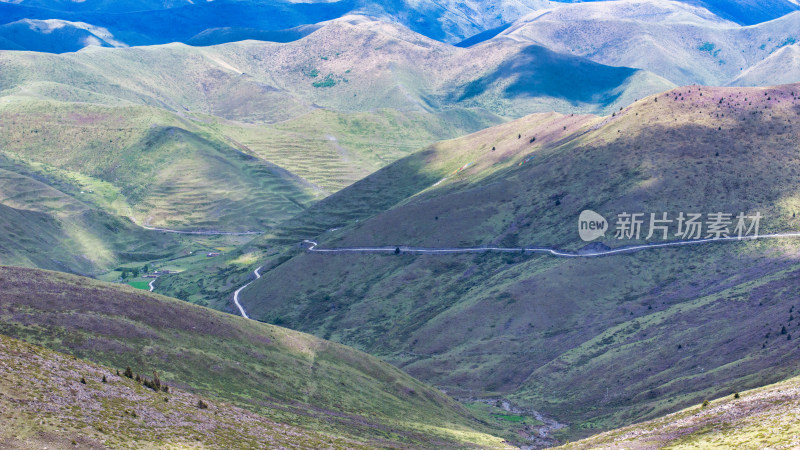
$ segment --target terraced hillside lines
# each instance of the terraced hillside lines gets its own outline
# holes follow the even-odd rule
[[[0,113],[4,118],[2,143],[6,154],[72,179],[87,198],[92,198],[98,206],[119,215],[136,217],[137,222],[159,227],[244,231],[261,230],[301,211],[316,196],[307,182],[281,168],[218,141],[213,132],[161,110],[144,107],[112,107],[18,100],[7,103]]]
[[[135,226],[128,221],[110,214],[93,202],[93,196],[80,191],[70,180],[59,177],[0,155],[0,207],[5,211],[1,220],[4,232],[0,238],[0,260],[4,264],[32,266],[85,274],[98,274],[111,268],[123,261],[150,259],[164,256],[178,250],[180,241],[173,237],[147,231]]]
[[[560,436],[571,439],[664,414],[732,389],[743,390],[796,375],[794,297],[780,294],[796,288],[797,242],[777,239],[728,245],[698,245],[606,258],[559,259],[518,253],[466,255],[325,255],[294,250],[275,257],[240,300],[251,317],[299,329],[379,355],[413,374],[458,396],[504,397],[520,408],[531,408],[570,425]],[[715,88],[689,86],[643,99],[609,117],[536,115],[431,147],[400,161],[335,194],[286,224],[285,236],[316,229],[320,248],[403,245],[432,248],[493,246],[513,248],[533,244],[575,251],[586,245],[577,237],[577,217],[588,208],[612,220],[621,212],[668,212],[673,219],[681,211],[762,213],[760,235],[798,230],[797,209],[800,84],[771,88]],[[388,185],[406,170],[409,184],[389,190],[382,202],[371,199],[368,188]],[[610,232],[603,241],[612,246],[646,243],[641,239],[618,243]],[[360,205],[349,218],[341,205]],[[256,240],[267,246],[270,235]]]
[[[0,335],[0,398],[0,405],[4,412],[0,419],[0,440],[6,448],[124,447],[202,446],[214,448],[277,446],[288,448],[335,447],[360,448],[364,446],[358,442],[274,422],[247,410],[197,396],[171,386],[168,392],[159,393],[119,374],[119,370],[97,365]],[[198,407],[202,401],[207,408]]]
[[[234,123],[224,123],[220,125],[220,132],[236,140],[251,152],[268,161],[278,161],[283,168],[323,189],[328,193],[333,193],[351,184],[390,163],[443,138],[451,138],[471,132],[485,125],[500,123],[501,119],[481,111],[455,109],[439,114],[404,112],[386,109],[368,113],[353,113],[347,114],[324,110],[319,110],[270,127],[240,126]]]
[[[660,448],[667,446],[706,448],[740,448],[789,447],[798,445],[797,434],[797,409],[800,392],[798,388],[800,380],[794,378],[783,382],[744,392],[729,393],[724,397],[711,401],[707,406],[697,405],[664,417],[605,433],[561,447],[568,449],[599,448],[627,448],[631,449]]]
[[[489,434],[498,430],[478,421],[457,402],[378,359],[337,344],[326,342],[312,336],[195,306],[125,286],[105,283],[59,273],[24,268],[0,267],[0,333],[113,367],[131,367],[137,373],[148,374],[156,370],[167,384],[200,393],[213,400],[232,403],[278,422],[365,441],[371,446],[456,446],[469,445],[503,447],[502,440]]]

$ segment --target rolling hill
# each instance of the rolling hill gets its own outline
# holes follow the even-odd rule
[[[270,445],[288,447],[338,447],[359,448],[364,446],[356,441],[276,423],[250,411],[200,397],[166,385],[168,392],[156,392],[110,368],[97,365],[0,335],[0,400],[4,413],[0,418],[0,440],[4,448],[16,449],[31,448],[67,448],[74,446],[89,448],[124,447],[202,446],[212,448]]]
[[[418,33],[443,42],[454,43],[506,25],[532,12],[558,7],[561,2],[542,0],[516,0],[459,2],[451,0],[395,1],[346,0],[317,2],[221,0],[210,2],[102,1],[64,2],[21,0],[0,2],[0,15],[13,24],[13,30],[0,31],[0,35],[9,39],[0,41],[1,49],[37,48],[53,52],[70,51],[90,45],[136,46],[180,42],[203,45],[249,39],[275,40],[280,42],[297,38],[301,35],[284,31],[299,26],[314,24],[352,14],[370,15],[387,22],[400,24]],[[684,4],[710,10],[713,14],[741,25],[752,25],[775,19],[800,9],[800,5],[790,0],[750,1],[714,0],[686,0]],[[65,25],[63,30],[53,34],[49,28],[35,25],[41,19],[56,20]],[[104,30],[104,35],[113,39],[113,43],[99,35],[87,35],[86,27]],[[19,39],[23,33],[27,39]]]
[[[236,413],[228,406],[210,409],[221,414],[220,432],[200,434],[202,439],[240,439],[229,434],[234,420],[245,422],[244,431],[251,435],[261,427],[299,432],[320,440],[324,434],[361,442],[368,446],[505,446],[492,432],[508,433],[500,427],[479,419],[452,399],[376,358],[305,334],[236,317],[126,287],[60,273],[9,267],[0,267],[0,333],[123,371],[128,365],[135,373],[149,375],[155,370],[168,386],[247,410]],[[103,414],[114,413],[114,420],[84,435],[95,439],[118,426],[130,435],[142,421],[118,418],[136,396],[144,402],[133,410],[154,426],[139,439],[160,439],[165,431],[157,422],[174,408],[186,409],[196,398],[178,392],[168,405],[161,405],[161,397],[134,385],[131,393],[125,395],[101,389],[112,397],[102,410],[93,405],[91,412],[79,418],[88,425],[97,425]],[[82,375],[90,382],[72,394],[91,402],[84,390],[102,388],[97,379],[101,368],[84,363],[70,362],[80,371],[48,364],[51,353],[38,351],[26,358],[11,354],[32,370],[46,366],[43,373],[29,373],[42,385],[29,387],[34,393],[68,374],[69,385]],[[23,427],[22,433],[51,429],[67,417],[52,413],[36,427],[18,423],[33,411],[29,409],[2,418]],[[132,382],[111,376],[109,389],[131,391]],[[269,419],[259,426],[253,413]],[[3,337],[3,346],[21,346]],[[202,421],[208,421],[208,414],[192,413]],[[8,374],[4,372],[3,387],[9,386]],[[184,431],[179,427],[172,431],[179,435]],[[43,361],[32,357],[37,354],[43,355]],[[40,406],[28,402],[34,411]],[[25,391],[14,394],[24,398]]]
[[[113,200],[98,199],[97,206],[112,214],[133,217],[138,223],[169,228],[233,231],[262,231],[294,215],[317,200],[434,141],[462,135],[532,111],[560,110],[609,111],[640,97],[672,85],[643,71],[605,66],[535,46],[491,42],[465,50],[443,44],[395,25],[350,15],[324,25],[299,41],[280,44],[250,41],[196,49],[180,44],[144,48],[110,49],[97,48],[72,54],[55,55],[31,52],[0,52],[0,109],[3,152],[15,159],[78,175],[115,191]]]
[[[796,44],[783,47],[776,51],[767,58],[755,65],[749,68],[731,82],[732,85],[741,86],[747,86],[762,85],[766,80],[777,81],[781,84],[786,84],[794,82],[800,78],[800,44]]]
[[[295,250],[277,251],[279,243],[265,236],[247,248],[268,253],[262,277],[241,294],[249,315],[347,344],[382,357],[460,398],[504,398],[524,410],[534,409],[569,425],[560,436],[572,438],[654,417],[727,392],[760,386],[796,375],[794,297],[779,294],[795,290],[797,244],[791,240],[722,244],[647,251],[626,256],[567,260],[527,254],[409,255],[321,254]],[[569,250],[581,249],[575,226],[579,212],[589,208],[609,218],[624,211],[667,212],[674,217],[681,211],[761,212],[761,233],[796,230],[796,161],[800,85],[773,88],[714,88],[691,86],[645,98],[611,116],[534,115],[462,138],[443,142],[400,161],[328,198],[291,221],[282,242],[316,237],[322,248],[398,245],[437,247],[544,245]],[[408,183],[376,195],[399,178]],[[607,235],[606,245],[622,245]],[[359,205],[347,218],[348,204]]]
[[[771,57],[777,51],[800,40],[800,12],[796,11],[770,21],[750,26],[744,26],[724,20],[706,10],[673,1],[660,2],[644,1],[612,1],[571,4],[548,10],[534,12],[522,18],[494,38],[536,43],[557,52],[581,56],[602,64],[643,69],[665,78],[678,85],[700,84],[709,85],[728,85],[748,69]],[[769,77],[758,81],[768,85],[780,84],[787,81],[798,82],[797,78],[788,80],[780,74],[787,68],[782,68]]]
[[[655,420],[600,434],[591,438],[566,445],[559,448],[617,448],[640,449],[670,446],[705,448],[758,448],[796,445],[798,392],[798,378],[792,379],[741,393],[735,392],[725,397],[712,401],[707,405],[701,404]]]
[[[641,71],[603,66],[534,46],[492,43],[463,50],[421,36],[402,27],[362,17],[350,16],[320,25],[299,41],[286,43],[246,42],[199,48],[179,44],[137,48],[94,48],[76,53],[0,52],[0,145],[9,170],[34,185],[24,200],[14,200],[16,186],[5,184],[2,205],[11,208],[2,221],[9,232],[0,239],[0,262],[97,275],[126,264],[173,260],[199,250],[186,235],[178,239],[140,230],[133,224],[186,231],[263,232],[299,213],[316,201],[433,142],[473,132],[530,110],[577,109],[608,111],[636,98],[662,89],[670,84]],[[514,71],[542,83],[529,86],[514,82]],[[42,183],[51,191],[46,209],[34,193],[44,193]],[[566,89],[566,83],[581,83],[586,88],[576,91]],[[226,247],[231,243],[213,243],[208,251]]]

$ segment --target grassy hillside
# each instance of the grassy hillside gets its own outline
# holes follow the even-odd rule
[[[110,269],[123,262],[135,262],[161,258],[172,255],[182,249],[183,241],[178,235],[167,235],[144,230],[125,219],[111,213],[117,205],[116,192],[107,185],[80,177],[73,173],[30,164],[3,153],[0,157],[0,208],[3,212],[0,221],[3,232],[0,238],[0,263],[31,266],[63,271],[96,275]]]
[[[740,393],[736,392],[710,402],[706,405],[700,404],[655,420],[600,434],[591,438],[566,445],[561,448],[626,448],[631,449],[662,448],[666,446],[689,448],[759,448],[772,447],[777,448],[794,445],[797,439],[797,406],[800,401],[798,387],[800,380],[793,378],[786,381]]]
[[[381,356],[413,374],[464,398],[505,398],[570,424],[564,436],[576,436],[654,417],[732,389],[741,390],[795,375],[793,297],[780,294],[794,290],[797,243],[778,240],[653,250],[627,256],[573,260],[523,254],[426,256],[307,254],[295,247],[281,254],[267,236],[249,248],[255,251],[266,247],[274,259],[266,260],[264,277],[243,292],[243,302],[251,316],[342,342]],[[320,203],[289,223],[302,224],[323,246],[413,245],[433,247],[489,245],[547,245],[577,251],[583,244],[577,237],[577,215],[589,208],[612,220],[620,212],[667,212],[675,218],[680,211],[762,213],[761,233],[796,230],[798,85],[777,88],[707,88],[694,86],[648,97],[611,116],[532,116],[459,139],[445,142],[404,159]],[[407,178],[408,186],[397,186],[380,201],[370,197],[370,191]],[[349,218],[339,205],[360,205]],[[622,245],[609,232],[604,240],[610,246]],[[301,224],[286,235],[300,238]]]
[[[557,52],[585,57],[600,64],[638,68],[656,74],[678,85],[700,84],[711,85],[728,85],[750,68],[759,64],[784,47],[800,42],[800,12],[796,11],[771,21],[749,26],[743,26],[722,19],[706,10],[694,8],[681,2],[640,2],[617,1],[583,3],[564,5],[552,10],[535,12],[521,19],[494,39],[536,43]],[[798,81],[782,77],[783,71],[794,66],[788,65],[758,79],[747,80],[749,85],[771,85]],[[740,80],[738,84],[743,85],[746,80]]]
[[[486,433],[493,432],[489,424],[480,422],[454,400],[383,362],[360,352],[304,334],[190,305],[180,301],[150,294],[131,288],[58,273],[3,266],[0,270],[0,333],[116,368],[131,367],[136,373],[149,374],[155,369],[167,384],[201,394],[213,400],[234,404],[275,421],[359,439],[374,445],[473,445],[502,446],[501,440]]]
[[[5,448],[68,448],[74,446],[90,448],[172,447],[199,446],[208,448],[253,447],[264,445],[300,448],[340,447],[357,448],[363,446],[355,441],[274,422],[245,409],[201,397],[167,385],[168,392],[157,392],[120,374],[119,370],[97,365],[63,354],[0,335],[0,403],[4,412],[0,418],[0,440]],[[206,404],[205,408],[198,407],[201,401]]]
[[[766,85],[765,81],[777,82],[777,84],[786,84],[796,82],[800,77],[800,44],[788,45],[776,50],[767,58],[755,65],[742,72],[731,84],[738,86],[743,86]]]
[[[358,16],[348,16],[327,23],[298,41],[283,43],[248,41],[210,47],[194,48],[179,44],[123,49],[94,48],[73,54],[54,55],[25,52],[2,52],[0,58],[6,68],[0,78],[0,88],[11,92],[72,101],[133,102],[254,123],[271,123],[297,117],[317,106],[343,112],[364,112],[382,108],[422,112],[442,112],[458,106],[459,95],[466,86],[516,60],[526,61],[518,69],[528,75],[575,72],[575,77],[586,77],[603,68],[588,64],[580,58],[565,56],[550,59],[547,66],[532,61],[530,44],[506,40],[465,49],[451,46],[425,37],[400,26]],[[530,92],[509,91],[483,98],[474,105],[500,115],[517,116],[525,114],[508,107],[520,102],[528,106],[525,112],[583,109],[595,111],[608,109],[609,104],[601,97],[610,91],[633,89],[622,83],[633,74],[626,71],[609,81],[585,84],[580,103],[562,91],[568,80],[555,90],[551,81],[541,89]]]
[[[134,217],[138,222],[167,227],[237,231],[259,230],[297,213],[315,197],[311,186],[284,170],[238,149],[190,122],[159,109],[144,107],[109,107],[58,102],[29,101],[25,98],[11,97],[0,106],[3,122],[0,140],[4,154],[65,178],[71,178],[74,187],[109,213]],[[38,203],[37,199],[31,198],[29,203]]]
[[[5,157],[61,192],[59,203],[79,202],[116,220],[115,229],[129,217],[139,224],[172,229],[237,232],[264,231],[298,214],[312,203],[433,142],[462,135],[535,110],[609,111],[670,84],[642,71],[602,66],[579,58],[555,54],[539,47],[512,43],[489,43],[464,50],[429,39],[402,27],[353,15],[322,24],[299,41],[285,43],[247,42],[200,48],[182,45],[113,49],[94,48],[76,53],[57,55],[28,52],[0,52],[0,147]],[[123,262],[163,260],[181,255],[161,250],[148,257],[124,259],[113,253],[129,249],[138,236],[119,238],[92,232],[91,243],[71,230],[41,229],[42,245],[28,245],[30,255],[18,242],[37,242],[28,225],[34,212],[52,215],[54,211],[42,211],[34,194],[22,202],[2,203],[21,211],[6,227],[17,231],[8,240],[3,262],[96,274]],[[34,254],[52,249],[58,264]],[[50,210],[63,207],[51,200]]]

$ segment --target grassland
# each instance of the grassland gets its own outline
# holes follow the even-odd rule
[[[14,96],[2,104],[3,126],[2,143],[5,154],[71,183],[89,201],[113,214],[133,217],[140,223],[165,227],[241,231],[258,230],[301,211],[314,197],[312,188],[286,171],[220,141],[200,128],[173,114],[151,107],[112,107],[54,102],[29,101]]]
[[[644,72],[600,66],[575,57],[546,54],[540,62],[542,49],[519,43],[490,43],[470,49],[455,48],[392,24],[354,16],[322,24],[316,30],[296,42],[276,43],[250,41],[200,48],[178,44],[122,49],[93,48],[81,52],[58,55],[29,52],[0,52],[0,147],[6,171],[29,178],[25,195],[11,182],[3,184],[4,227],[9,231],[0,240],[1,263],[57,269],[116,280],[112,269],[122,264],[148,262],[163,265],[179,259],[182,270],[204,272],[204,262],[187,263],[189,253],[207,246],[198,239],[142,233],[130,223],[170,229],[236,232],[267,231],[269,236],[287,236],[285,227],[277,227],[318,201],[433,142],[470,133],[533,110],[565,110],[608,111],[648,93],[659,91],[670,85]],[[226,282],[182,284],[158,280],[169,293],[224,309],[228,294],[253,267],[213,263],[210,268]],[[284,251],[261,241],[229,256],[261,259]],[[530,79],[549,80],[534,90],[507,87],[511,69]],[[374,210],[358,202],[340,205],[341,219]],[[336,81],[331,87],[315,88],[313,82],[329,78]],[[576,83],[586,86],[575,96],[564,86]],[[571,80],[561,80],[558,74],[569,68]],[[491,82],[493,73],[502,73],[501,81]],[[414,193],[401,184],[397,192]],[[378,198],[384,194],[375,189],[370,195]]]
[[[701,9],[691,8],[676,2],[585,2],[560,6],[548,11],[539,11],[521,19],[499,35],[495,40],[511,39],[517,41],[537,43],[557,52],[584,57],[601,64],[642,69],[662,77],[678,85],[702,84],[720,86],[731,85],[765,86],[796,82],[799,72],[796,64],[790,57],[774,58],[774,54],[781,52],[800,41],[800,12],[794,11],[773,20],[749,26],[741,26]],[[742,77],[752,69],[758,74]]]
[[[150,374],[155,369],[166,384],[205,396],[211,400],[233,404],[272,420],[313,431],[349,437],[374,446],[408,445],[413,446],[503,446],[502,440],[491,434],[508,432],[501,427],[480,421],[458,403],[439,391],[412,378],[388,364],[360,352],[301,333],[232,316],[165,297],[149,294],[128,286],[109,284],[65,274],[31,269],[4,267],[0,269],[1,298],[0,307],[0,333],[121,370],[129,365],[135,373]]]
[[[247,410],[189,393],[174,386],[167,386],[169,392],[156,392],[140,383],[121,375],[119,370],[98,365],[11,338],[0,334],[0,402],[3,412],[0,416],[0,442],[4,448],[14,449],[35,448],[154,448],[158,447],[253,448],[265,445],[289,448],[360,448],[365,446],[355,441],[274,422]],[[206,408],[198,407],[202,401]]]
[[[671,412],[730,391],[748,389],[796,375],[795,331],[797,244],[791,241],[715,244],[691,248],[655,250],[622,257],[576,260],[524,255],[309,255],[296,246],[281,253],[277,234],[257,240],[245,249],[273,254],[253,265],[267,262],[263,277],[242,293],[249,315],[347,344],[389,360],[415,376],[461,397],[505,398],[520,408],[531,408],[571,425],[560,433],[561,439],[572,439]],[[797,229],[798,85],[775,88],[712,88],[692,86],[649,97],[608,117],[537,115],[436,145],[392,165],[315,205],[286,225],[285,243],[305,232],[326,247],[369,245],[408,245],[438,247],[485,245],[545,245],[575,250],[584,245],[577,237],[577,216],[586,208],[612,219],[622,211],[667,212],[673,217],[680,211],[762,212],[761,234]],[[400,173],[409,183],[377,193]],[[622,244],[606,234],[607,245]]]
[[[798,389],[800,380],[793,378],[786,381],[743,392],[734,392],[709,402],[696,405],[661,418],[601,434],[588,439],[568,444],[560,448],[570,449],[593,448],[617,448],[638,449],[661,448],[741,448],[745,449],[768,448],[789,448],[797,445],[798,437],[797,407],[800,393]]]

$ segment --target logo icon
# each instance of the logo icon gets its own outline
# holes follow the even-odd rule
[[[608,228],[608,223],[602,215],[590,210],[585,210],[581,212],[578,221],[580,238],[584,241],[588,242],[604,236]]]

